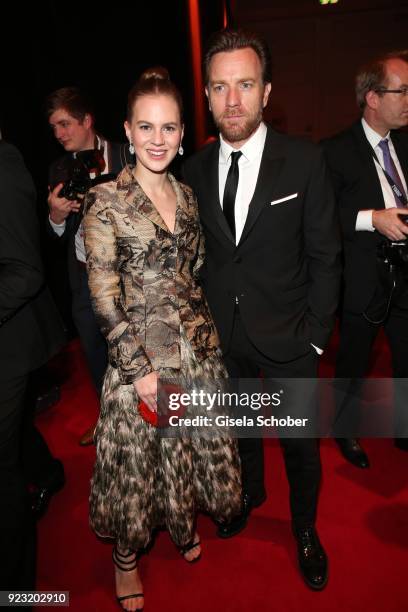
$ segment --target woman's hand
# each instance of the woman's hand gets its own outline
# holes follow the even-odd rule
[[[138,380],[133,383],[136,392],[139,398],[139,400],[145,403],[152,412],[157,412],[157,393],[158,381],[159,377],[157,372],[152,372]]]

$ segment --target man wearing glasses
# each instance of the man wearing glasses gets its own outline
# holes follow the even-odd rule
[[[391,349],[394,378],[408,378],[408,245],[403,243],[408,235],[407,185],[408,181],[408,133],[399,131],[408,125],[408,50],[389,54],[374,61],[359,72],[356,79],[356,100],[362,111],[362,118],[349,129],[324,142],[340,212],[344,251],[344,296],[341,320],[340,344],[336,364],[336,377],[340,379],[361,379],[367,374],[373,343],[381,327],[383,327]],[[337,440],[340,449],[347,460],[361,469],[369,467],[369,458],[355,437],[357,429],[358,393],[344,393],[338,404],[341,414],[347,416],[346,429]],[[391,267],[389,247],[401,242],[397,247],[402,255],[402,261],[394,261]],[[408,438],[400,438],[395,441],[397,447],[408,451]]]

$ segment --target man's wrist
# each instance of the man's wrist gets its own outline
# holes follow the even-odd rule
[[[53,231],[56,235],[60,237],[64,234],[66,226],[66,222],[65,218],[61,223],[56,223],[51,217],[51,215],[49,215],[49,222]]]
[[[49,214],[49,219],[54,225],[62,227],[64,224],[65,226],[66,216],[60,217],[59,215],[55,215],[52,213]]]

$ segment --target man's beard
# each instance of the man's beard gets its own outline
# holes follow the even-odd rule
[[[228,116],[222,115],[221,118],[214,118],[215,124],[225,140],[231,143],[243,141],[247,140],[255,131],[261,122],[262,120],[262,109],[259,109],[257,113],[253,115],[245,117],[245,121],[243,123],[231,124],[227,125],[227,122],[232,121],[235,115]]]

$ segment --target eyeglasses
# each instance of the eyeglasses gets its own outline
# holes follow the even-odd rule
[[[376,88],[378,89],[374,90],[378,93],[391,93],[400,94],[404,96],[408,95],[408,87],[406,86],[405,86],[398,89]]]

